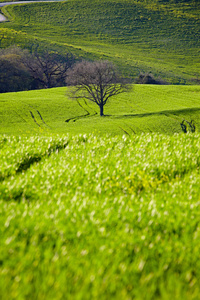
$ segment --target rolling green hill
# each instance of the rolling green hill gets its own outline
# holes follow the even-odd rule
[[[127,134],[131,135],[135,133],[150,132],[157,132],[171,134],[177,132],[181,132],[181,128],[180,124],[184,119],[190,122],[192,119],[195,123],[196,129],[200,130],[200,119],[199,115],[200,109],[200,86],[175,86],[169,85],[165,86],[153,85],[134,85],[132,92],[122,94],[110,99],[110,100],[105,106],[105,117],[99,117],[99,107],[91,102],[70,100],[67,96],[68,88],[58,88],[34,91],[13,93],[0,94],[0,133],[14,134],[17,135],[23,134],[28,135],[37,133],[44,135],[50,133],[68,133],[75,134],[96,132],[102,134],[109,133],[113,135],[118,134]]]
[[[92,1],[86,0],[68,0],[70,1],[55,3],[35,3],[26,5],[8,6],[3,8],[4,13],[9,16],[10,22],[0,24],[0,34],[5,36],[1,43],[3,48],[13,43],[30,48],[37,43],[49,49],[60,51],[71,51],[78,56],[88,59],[108,59],[118,64],[127,76],[136,76],[140,71],[151,72],[156,76],[160,76],[165,79],[173,83],[184,83],[189,81],[195,74],[199,74],[200,66],[199,56],[200,50],[199,36],[200,32],[200,21],[199,16],[200,10],[198,2],[194,1],[186,1],[177,3],[171,2],[161,1],[101,0]]]
[[[98,106],[82,99],[77,101],[69,99],[69,87],[0,94],[0,226],[1,230],[0,245],[0,299],[19,300],[107,299],[168,300],[196,300],[200,298],[200,242],[200,199],[200,85],[133,85],[131,91],[112,98],[105,106],[105,116],[100,118]],[[13,44],[34,49],[36,43],[53,51],[71,51],[77,55],[89,59],[109,59],[116,63],[127,76],[134,76],[141,71],[149,71],[174,83],[189,83],[194,74],[199,72],[199,35],[200,27],[198,1],[130,0],[85,1],[71,0],[65,2],[21,5],[3,8],[11,21],[0,25],[1,48]],[[194,123],[197,132],[183,134],[180,125],[183,120]]]

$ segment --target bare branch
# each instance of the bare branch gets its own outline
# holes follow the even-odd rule
[[[36,51],[33,53],[26,53],[26,55],[23,55],[22,59],[24,64],[34,78],[40,82],[41,82],[44,87],[47,88],[64,85],[64,84],[67,74],[68,69],[72,66],[76,59],[72,56],[74,55],[67,54],[64,56],[55,53],[51,53],[47,51],[43,53],[40,53]]]
[[[72,86],[71,90],[70,97],[74,99],[83,98],[87,99],[97,104],[100,108],[100,115],[103,116],[103,108],[109,99],[110,98],[124,92],[128,91],[129,84],[122,78],[112,63],[107,61],[100,61],[92,62],[82,61],[74,65],[72,69],[68,70],[67,75],[67,85]]]

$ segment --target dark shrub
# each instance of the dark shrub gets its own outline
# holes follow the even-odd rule
[[[137,85],[138,84],[165,84],[167,83],[162,80],[160,79],[155,79],[153,75],[150,73],[140,73],[138,77],[137,77],[135,81]]]

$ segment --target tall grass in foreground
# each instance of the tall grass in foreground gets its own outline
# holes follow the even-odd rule
[[[144,134],[130,137],[124,136],[101,136],[91,135],[44,137],[13,137],[1,136],[0,141],[1,176],[0,203],[1,250],[0,255],[0,295],[2,299],[167,299],[199,299],[200,263],[199,259],[200,245],[200,212],[199,207],[200,177],[199,173],[200,159],[200,134],[167,136],[154,134]]]

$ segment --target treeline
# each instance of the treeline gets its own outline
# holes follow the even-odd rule
[[[5,49],[0,49],[0,93],[23,91],[29,90],[49,88],[66,86],[66,80],[68,71],[79,59],[70,53],[64,53],[52,52],[48,50],[40,50],[36,48],[31,52],[26,49],[22,49],[16,46],[12,46]],[[137,84],[156,84],[162,85],[169,84],[163,79],[154,77],[152,73],[138,71],[138,76],[135,78],[131,78],[131,81]],[[200,84],[200,75],[196,73],[196,77],[190,80],[194,84]]]
[[[68,69],[74,64],[76,60],[73,54],[69,53],[63,54],[57,53],[53,53],[47,50],[41,52],[37,49],[31,53],[26,49],[22,49],[18,47],[13,46],[6,49],[0,49],[0,93],[9,92],[37,89],[56,87],[60,87],[66,85],[65,81],[66,79]]]
[[[0,93],[21,91],[65,86],[66,82],[67,72],[78,59],[75,58],[73,54],[69,53],[63,54],[52,52],[45,50],[40,51],[36,48],[31,53],[27,49],[23,49],[13,46],[8,48],[0,50]],[[152,74],[146,73],[140,73],[138,77],[135,79],[135,83],[144,84],[167,84],[160,79],[155,79]]]

